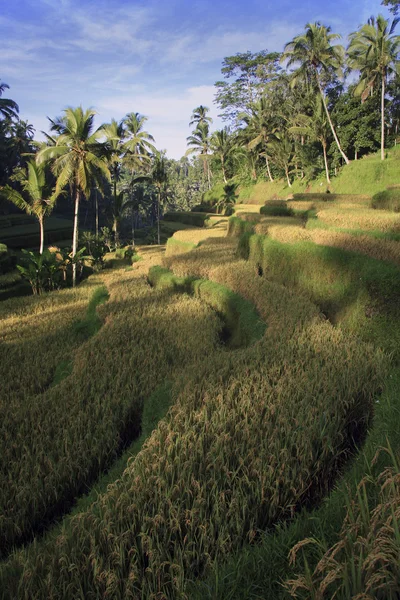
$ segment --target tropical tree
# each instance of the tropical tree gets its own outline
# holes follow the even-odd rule
[[[76,108],[68,107],[62,116],[50,121],[52,125],[51,130],[58,134],[55,140],[55,145],[43,146],[38,153],[36,162],[40,165],[51,161],[53,173],[57,176],[56,193],[60,193],[69,184],[76,199],[75,200],[72,252],[73,266],[73,285],[76,286],[76,263],[74,259],[76,255],[78,246],[78,223],[80,202],[82,197],[89,198],[93,186],[101,189],[104,179],[110,181],[110,172],[106,162],[104,144],[99,142],[102,132],[101,128],[94,130],[94,119],[95,113],[93,109],[84,110],[80,107]]]
[[[102,131],[105,138],[105,145],[107,162],[110,171],[114,197],[117,195],[117,184],[119,183],[121,174],[122,162],[123,145],[125,134],[124,125],[122,121],[118,123],[115,119],[112,119],[110,123],[102,125]]]
[[[268,143],[273,139],[277,129],[271,118],[271,112],[267,97],[263,96],[256,102],[251,103],[249,107],[249,112],[242,113],[237,117],[246,124],[246,135],[249,139],[247,144],[249,150],[254,150],[258,149],[260,155],[262,154],[265,158],[266,166],[269,179],[272,183],[274,181],[270,169],[268,152],[267,147]]]
[[[285,132],[282,134],[277,134],[275,139],[268,143],[267,147],[271,154],[271,159],[278,168],[284,171],[286,178],[289,187],[293,187],[290,180],[290,172],[294,159],[294,149],[292,141]]]
[[[207,116],[207,114],[210,110],[208,107],[201,105],[194,109],[191,117],[191,121],[189,122],[189,126],[195,125],[196,127],[201,124],[205,124],[210,123],[210,125],[213,121],[211,117]]]
[[[187,145],[192,147],[186,151],[186,155],[197,153],[200,156],[203,162],[204,173],[207,178],[209,189],[211,189],[211,179],[210,166],[208,160],[208,156],[210,152],[210,137],[209,126],[206,122],[198,125],[196,129],[193,131],[191,136],[187,137]]]
[[[52,211],[61,190],[55,192],[49,180],[48,173],[45,168],[38,166],[33,160],[28,162],[27,169],[27,173],[23,177],[18,179],[24,193],[21,193],[7,184],[0,192],[6,199],[27,213],[36,217],[39,223],[40,231],[40,244],[39,253],[42,254],[44,247],[44,220]]]
[[[341,76],[344,57],[344,48],[340,45],[332,45],[333,41],[340,39],[341,35],[332,33],[330,28],[317,22],[306,24],[305,33],[295,37],[292,41],[286,44],[281,62],[287,61],[287,66],[299,65],[292,75],[292,85],[296,85],[300,81],[305,81],[312,84],[316,83],[319,91],[331,130],[340,153],[347,165],[350,161],[342,149],[329,112],[323,88],[324,79],[328,81],[334,76]]]
[[[227,185],[227,162],[236,149],[233,137],[230,135],[228,127],[223,129],[218,130],[213,133],[210,139],[210,148],[216,158],[220,161],[224,182]]]
[[[160,245],[160,207],[162,202],[165,197],[166,192],[168,183],[168,176],[167,165],[165,156],[161,153],[157,152],[154,157],[153,166],[150,177],[153,184],[156,188],[157,192],[157,233],[158,245]]]
[[[122,122],[125,131],[124,138],[123,150],[126,154],[125,160],[125,164],[130,167],[132,171],[138,168],[142,168],[144,162],[150,162],[150,155],[158,152],[153,144],[155,140],[151,134],[144,130],[144,125],[148,119],[137,112],[131,112],[126,115]]]
[[[0,115],[5,118],[18,118],[19,108],[16,102],[10,99],[2,98],[1,97],[4,91],[9,88],[8,84],[0,82]]]
[[[330,128],[320,97],[316,95],[312,107],[312,116],[304,114],[299,114],[295,116],[296,124],[288,128],[288,132],[292,134],[296,134],[309,137],[311,141],[317,141],[321,143],[323,154],[327,183],[330,184],[329,168],[327,154],[328,141]]]
[[[236,201],[236,192],[239,186],[238,183],[232,182],[225,184],[223,190],[223,194],[216,204],[217,212],[226,213],[232,214],[232,209]]]
[[[394,18],[391,25],[381,14],[376,19],[372,17],[357,31],[350,34],[350,43],[348,49],[348,62],[351,67],[360,71],[360,80],[355,90],[355,94],[361,94],[361,100],[364,101],[377,85],[381,85],[381,159],[384,160],[385,156],[384,148],[385,144],[385,99],[386,85],[389,78],[395,76],[399,71],[399,62],[398,57],[400,49],[400,36],[392,35],[399,20]]]

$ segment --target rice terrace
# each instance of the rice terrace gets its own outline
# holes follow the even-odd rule
[[[0,600],[285,600],[400,600],[400,36],[396,30],[400,9],[397,0],[376,1],[375,16],[364,16],[363,1],[328,3],[323,13],[316,2],[270,8],[237,0],[228,7],[177,0],[175,7],[135,2],[22,0],[20,8],[9,2],[4,10],[6,61],[1,65],[0,109]]]

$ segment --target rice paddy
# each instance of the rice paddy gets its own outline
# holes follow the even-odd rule
[[[0,595],[3,600],[88,598],[139,599],[260,598],[260,586],[273,597],[330,598],[328,594],[369,593],[378,598],[395,598],[398,593],[395,554],[398,550],[398,444],[391,452],[392,467],[383,462],[374,482],[376,494],[364,492],[370,484],[360,450],[364,443],[369,453],[385,440],[379,403],[389,396],[385,419],[398,413],[389,381],[400,356],[399,318],[400,258],[397,240],[374,237],[370,232],[397,233],[397,213],[369,207],[367,198],[320,200],[314,198],[289,200],[279,215],[246,209],[205,229],[204,216],[170,217],[193,227],[177,230],[165,249],[140,248],[143,260],[127,270],[123,265],[97,274],[75,289],[0,303],[3,361],[0,374],[5,383],[1,401],[4,467],[0,472],[1,536]],[[64,518],[52,532],[51,519],[60,518],[145,428],[147,437],[141,449],[121,468],[121,474],[78,512]],[[169,411],[150,427],[141,423],[146,399],[167,384]],[[327,530],[326,546],[321,556],[306,541],[311,521],[314,537]],[[391,560],[378,564],[376,534]],[[297,544],[290,557],[307,555],[311,571],[307,571],[302,557],[292,566],[287,554]],[[346,517],[344,490],[353,487]],[[354,572],[361,573],[361,585],[353,585]],[[235,342],[230,344],[223,331],[226,326]],[[361,556],[349,565],[348,556]],[[315,219],[322,228],[308,226]],[[347,466],[356,457],[353,471]]]

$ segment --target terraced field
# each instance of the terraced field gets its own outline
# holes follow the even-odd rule
[[[1,375],[6,384],[1,402],[4,446],[0,500],[3,559],[0,565],[1,598],[152,598],[156,599],[332,597],[348,598],[365,592],[377,598],[396,598],[396,579],[372,577],[386,567],[392,573],[400,543],[391,506],[396,507],[400,440],[397,423],[400,344],[398,241],[371,235],[369,225],[385,236],[396,221],[395,213],[367,208],[365,199],[343,198],[327,201],[316,198],[287,202],[278,217],[241,207],[230,221],[215,218],[175,233],[165,249],[141,248],[143,260],[128,269],[123,264],[92,277],[77,289],[1,303],[4,362]],[[374,557],[372,526],[389,540],[386,556]],[[110,478],[84,500],[78,498],[110,467]],[[347,210],[353,217],[345,234],[336,219]],[[389,448],[373,462],[374,453],[381,445]],[[201,218],[182,215],[185,225]],[[180,222],[176,212],[170,223]]]

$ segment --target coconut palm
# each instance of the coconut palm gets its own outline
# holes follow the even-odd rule
[[[329,112],[323,88],[323,78],[342,74],[342,66],[344,59],[344,48],[340,45],[332,45],[332,42],[340,38],[339,34],[331,33],[331,28],[317,22],[307,24],[305,33],[295,37],[292,41],[286,44],[281,62],[287,61],[287,66],[299,65],[292,75],[292,85],[296,85],[300,81],[316,82],[332,133],[338,148],[347,165],[350,161],[342,149]]]
[[[143,162],[150,161],[150,154],[155,154],[157,151],[153,143],[155,140],[151,134],[144,130],[144,125],[148,118],[136,112],[131,112],[126,115],[122,122],[125,130],[124,139],[123,150],[126,154],[125,159],[125,163],[134,170],[143,166]]]
[[[277,134],[274,140],[267,144],[267,149],[271,154],[271,159],[277,167],[284,171],[286,178],[289,187],[293,187],[290,180],[290,169],[293,164],[294,158],[294,149],[292,140],[285,134]]]
[[[218,158],[221,164],[221,168],[223,176],[224,182],[226,185],[228,180],[227,175],[226,168],[227,162],[232,154],[236,148],[233,137],[230,135],[228,127],[223,129],[215,131],[212,135],[210,139],[210,148],[214,156]]]
[[[189,126],[195,125],[196,127],[201,124],[205,124],[209,123],[211,124],[214,120],[206,114],[211,110],[208,107],[201,105],[194,109],[191,117],[191,121],[189,122]]]
[[[269,179],[272,183],[274,181],[270,169],[268,152],[266,149],[268,143],[273,139],[277,129],[270,119],[271,113],[266,97],[262,97],[257,101],[252,103],[249,107],[249,113],[242,113],[237,117],[246,124],[246,135],[249,140],[247,144],[249,150],[259,149],[260,155],[262,154],[265,158],[266,166]]]
[[[322,147],[327,183],[330,184],[329,165],[328,166],[327,152],[328,140],[330,128],[320,96],[316,96],[312,102],[311,109],[313,115],[299,114],[294,118],[295,124],[288,128],[288,132],[291,134],[297,134],[303,136],[308,136],[312,141],[316,140],[320,142]]]
[[[39,223],[40,231],[40,246],[39,251],[42,255],[44,247],[44,220],[52,211],[60,192],[54,192],[45,168],[38,166],[33,160],[28,162],[26,175],[22,179],[18,179],[23,190],[23,194],[8,185],[1,189],[1,193],[6,199],[27,213],[36,217]]]
[[[19,108],[16,102],[10,99],[2,98],[1,97],[4,91],[9,88],[8,84],[0,82],[0,115],[5,118],[18,118]]]
[[[381,160],[385,158],[384,146],[385,142],[385,92],[388,79],[396,75],[399,71],[400,36],[392,35],[399,20],[395,18],[391,24],[380,14],[376,19],[372,17],[357,31],[350,34],[350,43],[348,49],[348,62],[351,67],[360,71],[360,81],[355,90],[355,94],[361,94],[361,100],[364,101],[377,85],[381,84]]]
[[[77,252],[78,242],[78,229],[79,207],[82,197],[89,198],[92,188],[96,186],[101,189],[104,179],[111,180],[110,172],[105,159],[105,146],[98,141],[102,133],[101,129],[94,130],[94,120],[95,112],[91,109],[84,110],[80,107],[76,108],[68,107],[62,116],[50,121],[52,125],[51,130],[58,134],[55,140],[55,145],[43,146],[39,151],[37,157],[38,165],[52,162],[52,171],[57,176],[56,192],[59,193],[69,184],[75,197],[74,223],[73,230],[72,257],[74,259]],[[73,260],[73,285],[76,286],[76,262]]]
[[[187,145],[192,147],[186,151],[186,155],[197,153],[201,158],[203,162],[204,173],[207,178],[209,190],[211,187],[211,174],[208,160],[208,156],[210,152],[210,143],[209,126],[207,122],[203,123],[200,123],[194,131],[193,131],[191,136],[187,137]]]
[[[165,156],[161,153],[157,152],[154,158],[153,167],[150,175],[152,183],[156,187],[157,191],[157,231],[158,245],[160,245],[160,207],[165,194],[168,182],[168,176],[166,160]]]
[[[123,146],[125,135],[125,129],[122,121],[118,123],[114,118],[111,122],[102,126],[102,131],[104,135],[105,139],[106,156],[113,186],[114,197],[117,193],[117,184],[119,183],[120,179],[122,164]]]

